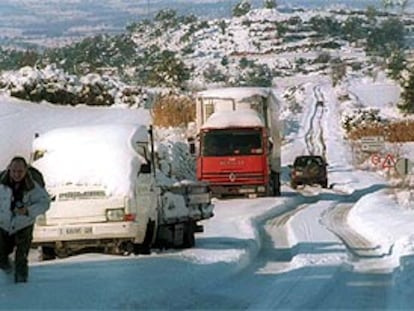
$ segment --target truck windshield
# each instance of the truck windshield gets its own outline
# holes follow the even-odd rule
[[[202,145],[201,152],[203,156],[220,156],[243,155],[255,155],[263,153],[261,129],[260,128],[248,129],[236,130],[232,129],[220,130],[211,130],[203,132],[201,140]]]

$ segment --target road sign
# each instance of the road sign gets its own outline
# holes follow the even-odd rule
[[[382,168],[390,168],[395,167],[396,162],[395,162],[394,158],[391,154],[387,154],[383,163]]]
[[[384,148],[384,137],[382,136],[363,136],[365,137],[361,137],[360,141],[361,143],[361,147],[362,151],[367,152],[377,152]]]
[[[371,157],[371,163],[375,166],[379,165],[381,162],[381,156],[378,154],[373,154]]]
[[[394,167],[395,167],[395,169],[399,175],[403,176],[414,173],[414,162],[413,162],[406,158],[400,158],[402,159],[398,159]]]
[[[367,143],[367,144],[371,143],[375,143],[380,142],[384,143],[384,136],[364,136],[360,138],[362,144],[363,143]]]

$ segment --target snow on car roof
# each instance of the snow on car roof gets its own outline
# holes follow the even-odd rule
[[[141,163],[146,160],[138,154],[137,142],[148,142],[146,126],[129,124],[106,125],[72,127],[56,129],[42,134],[33,141],[33,151],[37,150],[43,153],[42,157],[33,162],[33,166],[37,167],[44,175],[47,186],[51,188],[62,185],[74,184],[89,185],[99,185],[104,187],[108,194],[128,195],[132,191],[133,183],[138,173]]]
[[[203,129],[214,128],[242,127],[262,127],[265,125],[263,120],[259,114],[255,110],[246,108],[234,111],[230,110],[217,111],[210,116],[201,128]]]
[[[258,96],[267,97],[271,94],[271,89],[262,87],[236,87],[232,88],[225,88],[211,89],[199,92],[197,94],[198,97],[211,98],[231,98],[237,101],[241,101],[244,99],[249,98],[253,96]]]

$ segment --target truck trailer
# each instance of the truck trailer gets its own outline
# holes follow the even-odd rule
[[[233,88],[209,89],[196,94],[196,145],[196,155],[197,179],[209,183],[214,196],[218,197],[240,195],[252,197],[259,196],[280,196],[281,150],[281,129],[279,119],[279,105],[276,97],[271,88],[247,87]]]
[[[33,246],[41,249],[43,259],[68,256],[86,249],[99,249],[111,254],[149,253],[152,247],[167,248],[183,248],[195,246],[195,233],[202,231],[202,225],[198,222],[212,217],[214,206],[211,202],[211,193],[206,183],[194,181],[169,181],[165,178],[160,178],[153,150],[152,129],[145,126],[123,124],[75,127],[56,129],[39,135],[33,142],[32,165],[43,173],[51,200],[51,208],[36,220],[33,237]]]

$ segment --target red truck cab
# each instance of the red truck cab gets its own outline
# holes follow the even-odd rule
[[[268,89],[258,88],[224,88],[226,89],[210,90],[199,93],[197,104],[198,136],[197,173],[198,180],[209,182],[214,196],[240,195],[253,196],[280,195],[280,145],[279,130],[275,121],[271,122],[271,113],[276,111],[270,108]]]

